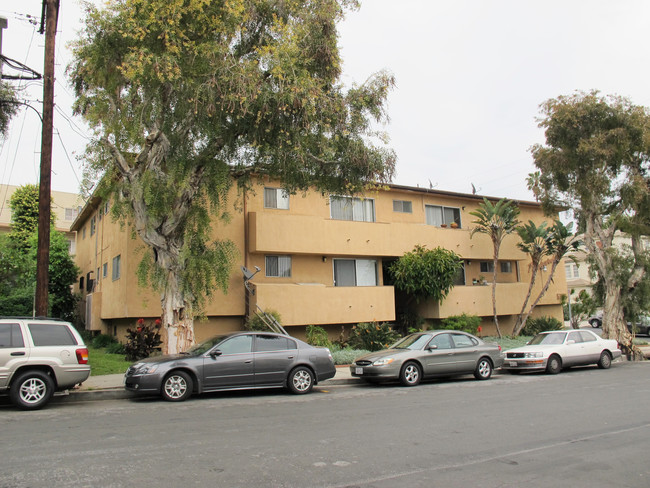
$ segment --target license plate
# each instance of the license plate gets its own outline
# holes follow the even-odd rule
[[[518,365],[518,363],[514,361],[512,361],[509,363],[511,367],[517,367]]]
[[[355,370],[355,374],[362,375],[363,373],[363,368],[360,367],[356,367]]]

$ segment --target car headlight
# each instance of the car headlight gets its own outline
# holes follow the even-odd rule
[[[147,374],[151,374],[155,372],[157,370],[158,366],[157,364],[141,363],[140,364],[136,364],[134,367],[134,374],[140,375]]]
[[[394,358],[390,357],[385,357],[387,358],[382,358],[377,360],[372,363],[374,367],[375,366],[381,366],[389,364],[393,362],[394,360]]]
[[[527,358],[539,358],[543,357],[543,353],[541,352],[527,352],[524,357]]]

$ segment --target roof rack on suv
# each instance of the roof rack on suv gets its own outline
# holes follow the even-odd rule
[[[0,320],[4,319],[25,320],[44,320],[57,321],[66,322],[64,319],[51,317],[41,316],[34,316],[36,317],[28,316],[0,316]]]

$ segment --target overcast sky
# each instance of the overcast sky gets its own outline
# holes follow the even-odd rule
[[[526,188],[525,177],[534,170],[529,146],[543,141],[543,132],[536,126],[542,101],[579,90],[599,89],[602,93],[626,96],[635,104],[650,106],[649,76],[650,66],[650,3],[646,0],[501,0],[364,0],[360,10],[350,13],[339,27],[345,84],[362,83],[374,72],[384,69],[394,74],[397,84],[388,101],[390,145],[398,155],[395,183],[444,190],[471,193],[473,184],[482,195],[532,200],[532,195]],[[82,173],[75,156],[84,150],[83,122],[71,118],[72,95],[63,72],[70,56],[66,45],[79,29],[80,1],[62,0],[57,45],[57,69],[55,125],[52,189],[76,193]],[[13,120],[8,139],[0,143],[0,182],[18,185],[38,182],[40,158],[40,128],[37,114],[25,109]],[[42,0],[0,1],[0,15],[8,18],[9,26],[4,31],[2,53],[42,73],[44,38],[24,15],[29,14],[40,20]],[[42,83],[30,81],[26,95],[40,111]]]

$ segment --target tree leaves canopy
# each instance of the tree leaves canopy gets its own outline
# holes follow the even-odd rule
[[[414,297],[417,302],[431,298],[440,304],[452,288],[462,266],[462,259],[459,255],[452,251],[438,247],[432,250],[426,249],[426,246],[416,245],[413,251],[405,254],[392,264],[389,269],[396,287]]]
[[[255,177],[266,176],[279,181],[288,193],[314,188],[321,192],[356,193],[374,184],[391,181],[396,155],[385,147],[383,137],[373,126],[386,121],[385,101],[395,79],[383,71],[346,91],[340,83],[341,61],[337,45],[336,22],[341,19],[346,8],[357,8],[357,1],[338,0],[110,0],[103,10],[88,4],[85,29],[74,47],[74,60],[68,69],[77,97],[74,111],[83,115],[95,132],[94,142],[87,147],[87,186],[102,178],[96,194],[113,198],[113,215],[133,219],[136,232],[152,250],[140,270],[162,286],[172,277],[192,301],[210,290],[214,279],[225,290],[229,279],[228,262],[233,260],[234,246],[213,239],[211,215],[222,213],[232,180],[247,189]]]

